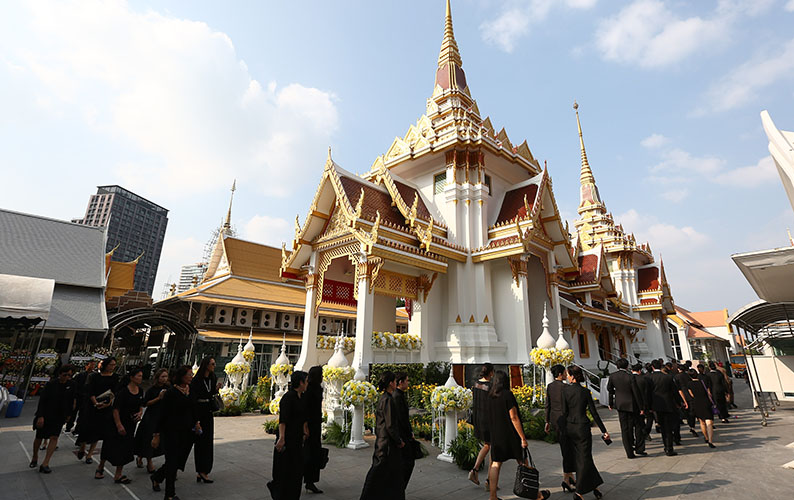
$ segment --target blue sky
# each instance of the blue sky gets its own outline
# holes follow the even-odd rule
[[[252,2],[167,1],[159,2],[0,2],[0,167],[5,183],[0,207],[65,219],[81,216],[96,185],[118,183],[172,210],[154,296],[159,298],[165,282],[177,279],[180,265],[197,261],[211,232],[225,214],[232,179],[238,179],[233,221],[242,237],[275,245],[291,237],[296,213],[303,219],[331,144],[335,161],[348,170],[363,173],[423,112],[430,93],[443,29],[444,0]],[[756,298],[730,259],[731,253],[787,245],[786,227],[794,226],[794,217],[769,156],[758,112],[767,108],[780,129],[794,130],[794,0],[733,0],[692,2],[661,0],[452,0],[455,31],[472,95],[497,129],[505,127],[514,145],[526,139],[536,158],[548,161],[558,205],[567,219],[574,219],[578,202],[579,147],[572,102],[578,100],[588,155],[603,198],[619,222],[663,257],[676,302],[691,310],[736,308]]]

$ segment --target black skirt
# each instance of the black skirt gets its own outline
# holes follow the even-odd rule
[[[58,438],[60,434],[65,421],[54,418],[44,418],[44,424],[42,428],[37,428],[36,425],[37,418],[34,416],[33,425],[33,429],[36,433],[36,439],[48,439],[52,437]]]

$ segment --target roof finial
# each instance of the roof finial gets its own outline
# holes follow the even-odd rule
[[[438,67],[436,75],[436,84],[447,90],[455,89],[459,90],[463,90],[467,88],[465,74],[462,68],[462,60],[460,54],[454,35],[451,11],[450,0],[447,0],[444,33],[438,60]]]
[[[581,168],[580,181],[584,182],[585,180],[594,181],[594,178],[587,158],[586,151],[583,140],[583,135],[578,112],[579,105],[575,100],[573,107],[575,111],[576,115],[580,143],[581,155]]]
[[[231,193],[229,206],[224,224],[223,225],[223,234],[229,235],[231,232],[231,213],[234,193],[236,190],[236,179],[235,179],[231,188]]]

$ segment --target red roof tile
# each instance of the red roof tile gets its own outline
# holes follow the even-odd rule
[[[573,280],[576,283],[591,283],[597,280],[599,274],[598,264],[599,266],[599,256],[594,254],[589,255],[579,256],[579,272]]]
[[[646,305],[659,304],[659,302],[657,299],[653,298],[649,299],[641,299],[641,305]]]
[[[538,185],[532,184],[506,192],[499,214],[496,221],[496,224],[513,221],[516,217],[526,217],[527,211],[524,202],[525,194],[530,211],[531,210],[536,198],[538,190]]]
[[[649,268],[638,269],[638,291],[655,290],[660,290],[659,273],[659,269],[656,267],[649,267]]]
[[[340,180],[346,194],[354,208],[356,207],[362,188],[364,189],[364,201],[362,209],[362,218],[372,221],[374,221],[379,210],[381,218],[398,227],[406,227],[405,219],[396,207],[392,205],[392,200],[389,194],[375,187],[369,182],[355,180],[345,176],[340,176]]]
[[[411,207],[415,198],[418,193],[416,189],[398,181],[394,180],[394,183],[400,195],[408,206]],[[421,219],[428,220],[432,217],[421,196],[419,194],[417,208],[417,216]]]

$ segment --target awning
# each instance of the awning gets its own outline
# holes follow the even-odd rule
[[[760,298],[771,303],[778,302],[787,302],[794,301],[794,289],[791,285],[794,280],[794,247],[779,248],[731,255],[732,259],[744,275],[749,283]]]
[[[589,306],[583,305],[580,313],[582,317],[584,317],[601,321],[639,329],[644,329],[648,325],[642,320],[633,318],[622,313],[618,313],[594,308]]]
[[[203,341],[216,342],[239,341],[242,333],[244,342],[248,337],[248,332],[236,331],[205,331],[199,330],[198,335],[198,339]],[[287,342],[292,343],[300,343],[302,340],[302,333],[286,333],[286,335],[274,332],[274,333],[252,332],[252,341],[256,343],[269,342],[281,342],[285,337]]]
[[[778,340],[790,338],[794,338],[794,303],[788,302],[771,303],[764,301],[757,301],[743,307],[734,313],[728,320],[729,324],[737,326],[750,333],[759,337],[747,347],[757,347],[759,343],[766,343],[771,345]]]
[[[35,319],[46,321],[49,317],[52,304],[52,300],[55,283],[53,279],[34,278],[30,277],[4,274],[0,274],[0,318],[27,319]]]

